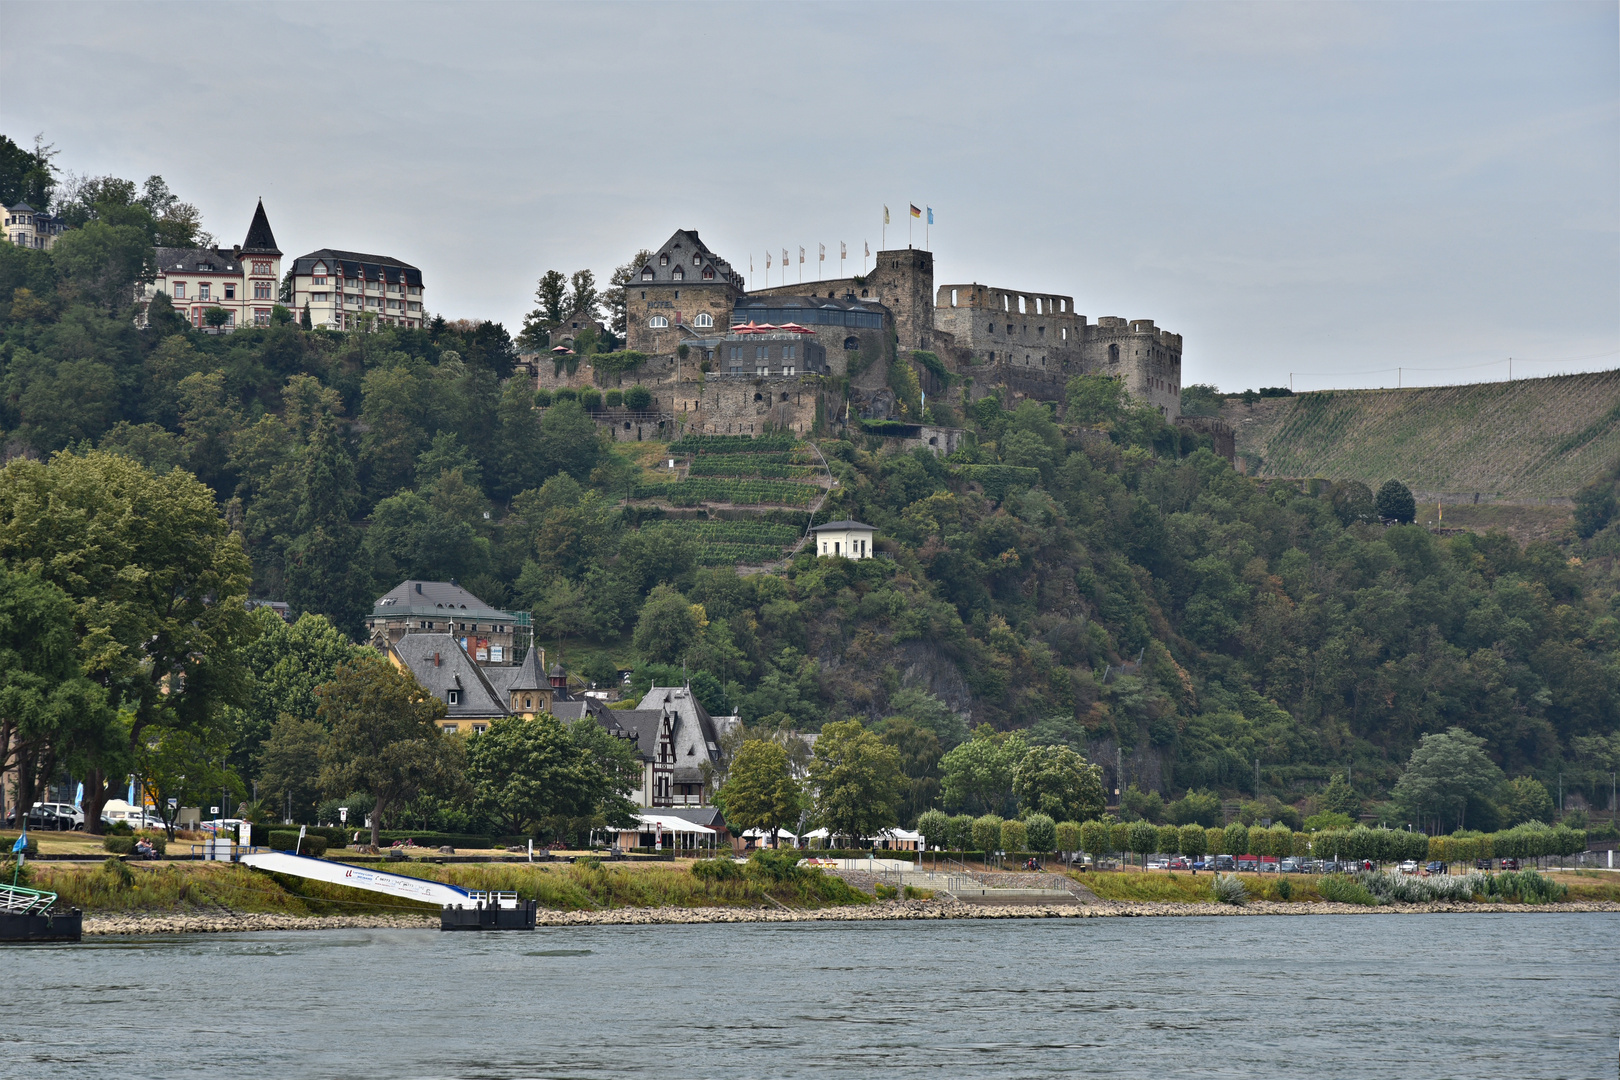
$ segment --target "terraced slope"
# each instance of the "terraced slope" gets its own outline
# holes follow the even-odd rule
[[[1236,429],[1239,463],[1258,476],[1357,479],[1375,488],[1393,476],[1420,492],[1453,494],[1494,500],[1567,497],[1620,461],[1620,375],[1618,371],[1474,385],[1393,390],[1323,391],[1261,401],[1252,406],[1230,401],[1220,415]]]

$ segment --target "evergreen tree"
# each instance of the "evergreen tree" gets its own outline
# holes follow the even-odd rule
[[[492,455],[492,468],[489,472],[490,495],[504,502],[520,492],[540,486],[548,477],[541,473],[546,462],[543,458],[540,415],[534,406],[532,396],[525,384],[513,378],[502,393],[496,414],[496,431]]]
[[[1416,504],[1410,489],[1403,483],[1392,478],[1382,485],[1376,497],[1376,510],[1381,519],[1401,524],[1408,524],[1414,521],[1416,514]]]

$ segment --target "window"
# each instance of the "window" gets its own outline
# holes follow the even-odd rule
[[[312,284],[317,285],[327,285],[327,280],[325,276],[314,276],[312,279]]]
[[[787,360],[795,359],[795,354],[796,346],[790,344],[782,346],[782,359]]]
[[[648,324],[650,328],[657,329],[667,328],[669,325],[669,321],[667,317],[662,315],[655,315],[649,319]]]
[[[701,257],[698,253],[694,253],[692,260],[692,265],[696,266],[700,265],[701,261]]]
[[[401,286],[396,283],[390,283],[386,286],[389,293],[398,294],[401,290]]]
[[[703,280],[713,280],[715,276],[714,271],[712,267],[704,267],[702,274]]]
[[[991,322],[988,326],[989,333],[993,335],[996,331],[996,324]]]
[[[416,312],[421,310],[421,302],[411,301],[408,305],[410,311]]]
[[[1014,324],[1006,324],[1006,333],[1011,336],[1014,332]]]
[[[451,705],[457,705],[460,701],[460,691],[452,689],[447,691],[447,703]]]
[[[654,279],[654,272],[650,265],[643,267],[641,276],[643,281],[650,281]]]
[[[661,266],[669,266],[669,257],[667,253],[660,255],[659,264]]]
[[[713,317],[706,313],[700,313],[694,318],[693,323],[694,327],[708,328],[713,327],[714,323]]]
[[[323,303],[327,302],[329,298],[329,294],[325,292],[314,292],[308,295],[312,303]]]
[[[327,265],[323,262],[317,261],[312,268],[312,274],[318,276],[323,276],[327,274]]]
[[[235,300],[235,284],[226,284],[224,287],[225,292],[224,299],[229,300]]]
[[[767,361],[769,358],[769,346],[756,346],[756,354],[755,358],[757,362]]]
[[[259,326],[265,326],[269,325],[270,317],[270,313],[269,309],[261,309],[254,309],[254,325]]]
[[[198,300],[210,300],[210,283],[200,283],[198,287]]]
[[[255,260],[252,264],[254,275],[267,275],[271,273],[271,263],[267,260]]]
[[[267,300],[272,298],[271,293],[271,284],[267,282],[254,282],[254,294],[253,298],[256,300]]]
[[[1110,363],[1117,363],[1119,359],[1119,346],[1116,344],[1110,344],[1108,348],[1108,357]]]
[[[419,296],[421,293],[421,286],[410,286],[408,289],[408,295],[413,296]]]
[[[853,336],[849,336],[844,340],[843,347],[845,351],[857,351],[859,348],[859,341],[857,337]]]
[[[677,266],[672,273],[672,279],[678,281],[684,279],[684,269]]]
[[[185,299],[187,286],[186,282],[175,282],[173,285],[173,298],[178,299]]]
[[[347,278],[344,283],[345,287],[349,289],[357,289],[360,287],[358,278]]]

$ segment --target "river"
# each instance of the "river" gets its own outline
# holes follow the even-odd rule
[[[174,1078],[871,1077],[1462,1077],[1614,1079],[1620,1024],[1620,917],[1610,914],[1481,914],[569,927],[503,934],[361,930],[89,939],[77,946],[13,947],[0,953],[9,1000],[0,1010],[0,1076],[26,1078]]]

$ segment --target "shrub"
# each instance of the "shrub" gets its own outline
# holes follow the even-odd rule
[[[579,403],[585,410],[592,411],[599,409],[602,405],[602,393],[594,387],[585,387],[579,391],[578,399]]]
[[[650,391],[644,386],[637,384],[624,393],[624,406],[634,410],[644,410],[650,407],[653,399]]]
[[[133,836],[107,835],[103,841],[103,849],[115,855],[126,855],[132,853],[134,846]]]
[[[893,900],[897,898],[899,891],[897,887],[892,885],[878,884],[875,887],[875,893],[878,900]]]
[[[743,869],[730,857],[699,860],[692,865],[691,872],[696,876],[706,881],[722,881],[739,880],[744,877]]]
[[[1059,823],[1055,827],[1055,838],[1056,850],[1067,852],[1081,851],[1081,844],[1082,826],[1076,822],[1068,821]]]
[[[564,387],[555,391],[554,396],[554,400],[559,403],[566,401],[579,401],[579,392],[576,388]]]
[[[13,834],[8,836],[0,834],[0,853],[10,855],[13,847],[18,838],[18,834]],[[35,835],[30,833],[24,848],[24,855],[30,858],[37,857],[38,850]]]
[[[604,402],[607,407],[612,408],[616,408],[623,405],[624,397],[623,392],[617,389],[609,389],[604,395]]]
[[[1567,886],[1552,880],[1533,870],[1509,871],[1487,877],[1480,891],[1486,895],[1528,904],[1537,904],[1563,901],[1567,894]]]
[[[1293,886],[1292,881],[1286,877],[1281,877],[1276,884],[1276,890],[1281,899],[1285,901],[1290,900],[1292,896]]]
[[[553,402],[553,395],[551,391],[543,388],[535,391],[534,398],[534,404],[540,408],[549,407]]]
[[[1055,821],[1048,815],[1041,813],[1029,814],[1024,820],[1029,850],[1043,852],[1058,850],[1056,832],[1057,827]]]
[[[1318,890],[1325,899],[1332,902],[1346,903],[1364,906],[1376,906],[1378,901],[1368,889],[1353,877],[1335,874],[1322,877],[1318,882]]]
[[[1217,874],[1211,885],[1213,896],[1217,902],[1240,906],[1247,902],[1247,892],[1243,883],[1236,875],[1226,874]]]

